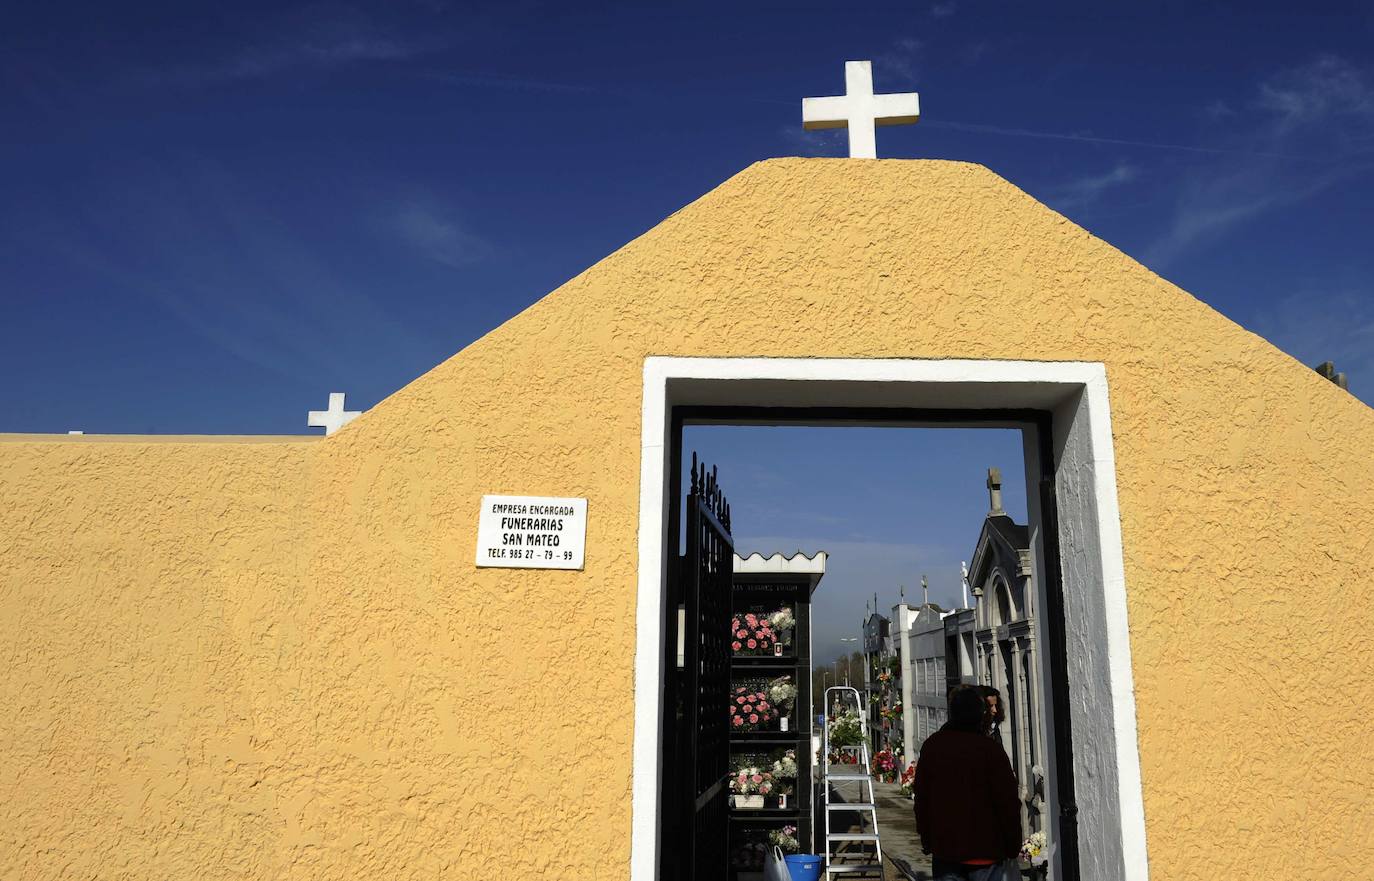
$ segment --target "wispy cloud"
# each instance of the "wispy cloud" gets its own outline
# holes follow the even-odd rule
[[[441,50],[451,44],[448,39],[437,33],[418,35],[382,26],[361,15],[337,10],[326,16],[276,23],[257,39],[193,63],[143,72],[139,79],[164,84],[195,86],[223,82],[263,79],[289,73],[310,72],[322,73],[357,65],[404,61]]]
[[[1181,184],[1170,224],[1166,230],[1144,253],[1143,262],[1157,269],[1164,268],[1184,253],[1267,211],[1305,200],[1358,173],[1358,168],[1334,167],[1290,179],[1270,163],[1254,163],[1211,173],[1195,172],[1187,176]]]
[[[1210,127],[1211,143],[1193,144],[1112,137],[1089,132],[1060,132],[942,120],[923,120],[928,127],[1003,137],[1044,139],[1194,155],[1199,161],[1174,181],[1158,183],[1176,193],[1174,208],[1164,230],[1143,252],[1144,263],[1161,269],[1188,250],[1270,210],[1302,201],[1353,177],[1374,171],[1374,80],[1369,72],[1335,56],[1321,56],[1308,64],[1278,72],[1259,83],[1240,110],[1225,100],[1214,100],[1198,112]],[[1065,209],[1089,205],[1110,190],[1130,183],[1139,175],[1136,164],[1123,162],[1105,174],[1091,175],[1049,191],[1048,199]]]
[[[1117,138],[1077,132],[1058,132],[943,120],[922,120],[922,126],[965,132],[1000,136],[1073,141],[1092,144],[1131,147],[1156,150],[1177,151],[1220,156],[1264,156],[1281,159],[1295,159],[1316,162],[1328,158],[1321,156],[1277,153],[1234,147],[1222,147]]]
[[[1047,192],[1047,201],[1059,210],[1069,210],[1087,207],[1095,202],[1106,192],[1130,183],[1138,179],[1139,171],[1136,166],[1124,162],[1120,162],[1111,169],[1102,173],[1084,176],[1052,188]]]
[[[1374,127],[1374,89],[1369,72],[1334,56],[1323,56],[1304,66],[1279,71],[1259,84],[1243,113],[1209,113],[1213,119],[1230,125],[1229,141],[1248,147],[1232,150],[1233,160],[1198,164],[1180,181],[1170,224],[1145,252],[1143,261],[1156,268],[1165,267],[1184,253],[1268,211],[1300,202],[1347,180],[1374,170],[1374,156],[1361,141]],[[1320,164],[1284,162],[1298,156],[1323,156]]]
[[[1325,125],[1341,119],[1352,119],[1364,122],[1374,121],[1374,89],[1367,72],[1357,68],[1339,57],[1326,55],[1307,65],[1283,71],[1261,84],[1255,105],[1261,110],[1268,111],[1274,116],[1268,124],[1274,136],[1286,134],[1301,126]]]
[[[1207,119],[1211,121],[1221,121],[1231,119],[1238,115],[1238,111],[1227,102],[1221,99],[1217,99],[1212,102],[1202,109],[1202,115]]]
[[[876,91],[904,90],[910,88],[910,82],[916,79],[918,75],[917,62],[924,45],[922,41],[911,37],[902,37],[893,42],[891,47],[874,58]],[[884,86],[883,83],[895,82],[901,85]]]
[[[957,11],[957,3],[952,0],[945,2],[933,3],[930,9],[930,15],[934,18],[945,18],[954,15]]]
[[[477,262],[490,256],[492,248],[489,242],[465,229],[459,222],[433,206],[420,201],[408,201],[393,211],[388,219],[388,224],[400,238],[428,258],[445,265],[457,268]]]
[[[126,173],[82,192],[81,202],[40,212],[28,233],[28,246],[98,274],[112,287],[153,300],[195,334],[243,362],[294,380],[308,374],[347,375],[366,353],[426,351],[431,344],[309,242],[271,199],[256,199],[244,182],[213,162],[175,165],[164,163],[127,168]]]

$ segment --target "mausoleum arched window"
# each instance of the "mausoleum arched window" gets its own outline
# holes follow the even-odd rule
[[[1016,609],[1013,603],[1008,585],[999,577],[994,580],[993,590],[995,597],[995,625],[1003,625],[1008,624],[1016,620]]]
[[[1010,593],[1011,599],[1011,607],[1015,616],[1014,620],[1018,620],[1027,616],[1025,581],[1019,577],[1015,584],[1011,589]]]

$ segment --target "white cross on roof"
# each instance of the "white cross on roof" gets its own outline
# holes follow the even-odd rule
[[[361,415],[361,411],[344,411],[345,393],[330,393],[329,398],[329,405],[326,411],[309,411],[307,423],[309,427],[324,427],[326,436],[332,434],[351,421]]]
[[[871,61],[849,61],[845,63],[846,95],[802,99],[803,129],[812,130],[847,127],[850,158],[876,158],[875,125],[895,125],[916,123],[919,118],[919,99],[917,93],[873,94]]]

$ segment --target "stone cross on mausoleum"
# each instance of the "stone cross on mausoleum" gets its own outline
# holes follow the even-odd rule
[[[330,435],[359,416],[362,411],[345,411],[344,407],[345,393],[330,393],[328,409],[324,411],[308,411],[308,427],[325,427],[325,436]]]
[[[803,128],[809,130],[848,128],[849,152],[850,158],[876,158],[875,126],[917,123],[919,116],[919,97],[917,93],[903,93],[874,95],[871,61],[848,61],[845,65],[846,95],[802,99]]]
[[[993,467],[988,469],[987,487],[989,491],[989,497],[990,515],[1005,515],[1002,499],[1002,478],[999,468]]]

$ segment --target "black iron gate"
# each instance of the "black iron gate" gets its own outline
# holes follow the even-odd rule
[[[678,760],[664,766],[663,835],[659,878],[683,881],[724,881],[727,869],[729,739],[728,718],[730,655],[729,642],[734,549],[730,531],[730,509],[719,486],[715,469],[708,472],[694,454],[686,503],[686,546],[671,589],[669,646],[681,647],[681,664],[673,657],[676,674],[668,676],[670,694],[665,694],[665,709],[675,723],[672,749],[664,751]],[[676,634],[679,619],[682,623],[682,634]]]

